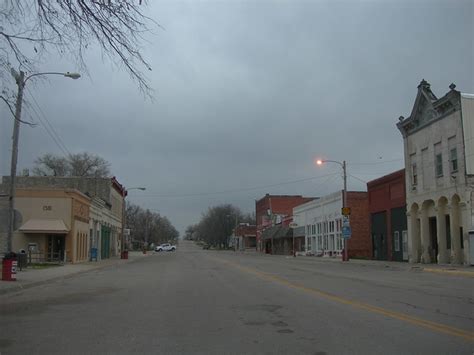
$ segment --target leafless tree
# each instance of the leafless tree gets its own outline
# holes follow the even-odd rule
[[[97,46],[102,50],[102,54],[117,65],[124,68],[137,83],[141,91],[147,95],[151,95],[151,88],[142,70],[152,70],[149,64],[143,57],[140,46],[144,39],[143,35],[160,26],[145,13],[146,1],[137,0],[0,0],[0,82],[5,82],[12,66],[28,72],[35,72],[47,53],[55,50],[63,57],[71,58],[82,70],[87,70],[84,54],[90,46]]]
[[[201,220],[196,226],[192,226],[193,233],[196,233],[196,239],[202,240],[213,246],[227,248],[229,244],[229,239],[237,223],[245,221],[251,220],[251,215],[243,215],[240,209],[230,204],[221,205],[210,207],[207,212],[203,214]]]
[[[52,154],[45,154],[35,160],[35,166],[33,170],[33,174],[43,176],[71,176],[94,177],[106,177],[110,176],[109,163],[101,157],[90,153],[84,152],[85,153],[72,154],[66,157],[57,156]]]
[[[73,154],[68,157],[70,168],[70,172],[71,176],[86,176],[103,177],[110,176],[110,172],[109,168],[110,164],[104,159],[99,156],[85,152],[83,153]]]
[[[148,245],[150,243],[163,243],[177,240],[179,236],[179,233],[166,216],[162,216],[158,213],[146,210],[136,205],[127,202],[126,213],[126,220],[127,228],[131,229],[131,234],[134,240]]]

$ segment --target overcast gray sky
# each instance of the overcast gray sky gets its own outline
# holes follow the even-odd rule
[[[91,49],[87,56],[89,75],[75,81],[55,77],[30,86],[25,99],[33,96],[70,152],[88,151],[100,155],[111,163],[113,173],[126,187],[145,186],[147,191],[130,191],[130,201],[169,217],[181,233],[189,224],[198,222],[202,212],[212,205],[231,202],[246,212],[254,211],[255,201],[266,193],[320,196],[342,188],[338,165],[318,167],[312,161],[318,157],[336,160],[347,160],[349,174],[358,177],[349,179],[349,189],[364,190],[368,181],[403,167],[403,149],[401,136],[395,125],[400,115],[409,116],[416,93],[416,87],[423,78],[430,82],[436,95],[443,96],[453,81],[461,92],[474,92],[473,0],[405,1],[153,1],[148,6],[150,16],[166,28],[148,36],[150,43],[144,43],[144,52],[154,70],[147,75],[155,92],[155,101],[145,100],[127,74],[102,59],[100,51]],[[21,126],[19,169],[31,168],[36,157],[44,153],[63,153],[42,127],[33,128]],[[12,121],[4,105],[0,105],[0,174],[9,175]],[[52,55],[40,66],[43,71],[74,71],[74,65]],[[40,114],[26,107],[24,117],[37,121]]]

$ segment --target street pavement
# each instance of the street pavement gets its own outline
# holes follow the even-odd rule
[[[456,274],[428,273],[406,266],[388,267],[384,264],[327,262],[313,258],[298,258],[206,250],[200,249],[191,242],[181,242],[176,253],[157,253],[128,262],[122,262],[63,278],[23,290],[0,295],[0,354],[9,354],[238,354],[472,354],[474,349],[474,278]]]

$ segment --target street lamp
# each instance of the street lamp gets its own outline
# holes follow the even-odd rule
[[[124,235],[126,219],[126,209],[125,198],[127,195],[128,191],[133,190],[139,190],[144,191],[147,189],[144,187],[133,187],[126,189],[124,187],[122,194],[123,194],[122,213],[122,220],[121,241],[121,259],[124,259],[124,253],[125,249],[124,247],[125,243],[125,239]]]
[[[12,243],[14,228],[14,204],[16,181],[16,172],[18,156],[18,149],[19,131],[21,119],[21,114],[23,99],[23,92],[27,81],[33,77],[45,75],[59,75],[73,79],[77,79],[81,77],[81,75],[77,73],[72,73],[68,72],[64,73],[58,72],[49,72],[35,73],[25,77],[26,72],[22,71],[18,72],[12,68],[11,73],[15,80],[18,87],[18,90],[15,107],[15,116],[13,132],[12,153],[11,164],[10,183],[9,206],[9,225],[7,237],[7,251],[12,252]]]
[[[319,159],[315,161],[317,165],[321,165],[325,163],[334,163],[338,164],[342,167],[343,171],[343,208],[347,207],[347,177],[346,166],[346,162],[345,160],[341,162],[332,160],[323,160]],[[347,261],[349,260],[348,255],[348,242],[347,238],[343,238],[344,240],[344,248],[343,261]]]

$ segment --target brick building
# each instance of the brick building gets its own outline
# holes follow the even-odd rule
[[[293,212],[294,216],[294,223],[298,226],[293,232],[305,235],[305,252],[308,254],[330,257],[337,257],[342,256],[343,249],[342,230],[342,217],[341,210],[343,203],[343,191],[339,191],[301,205],[294,208]],[[372,254],[372,245],[370,236],[367,192],[347,191],[347,206],[351,208],[351,213],[350,220],[352,231],[352,235],[348,243],[349,257],[366,258],[371,258]]]
[[[240,223],[237,227],[234,232],[234,245],[236,250],[255,249],[257,245],[256,240],[256,225],[251,225],[247,223]]]
[[[403,169],[371,181],[367,185],[368,191],[372,244],[372,258],[379,260],[408,261],[408,242],[406,212],[405,169]]]
[[[257,250],[262,252],[265,251],[265,246],[262,238],[262,234],[265,229],[275,225],[288,226],[292,220],[291,216],[293,215],[293,208],[304,203],[314,200],[314,197],[304,197],[300,195],[274,195],[266,194],[264,197],[256,201],[256,232]]]

